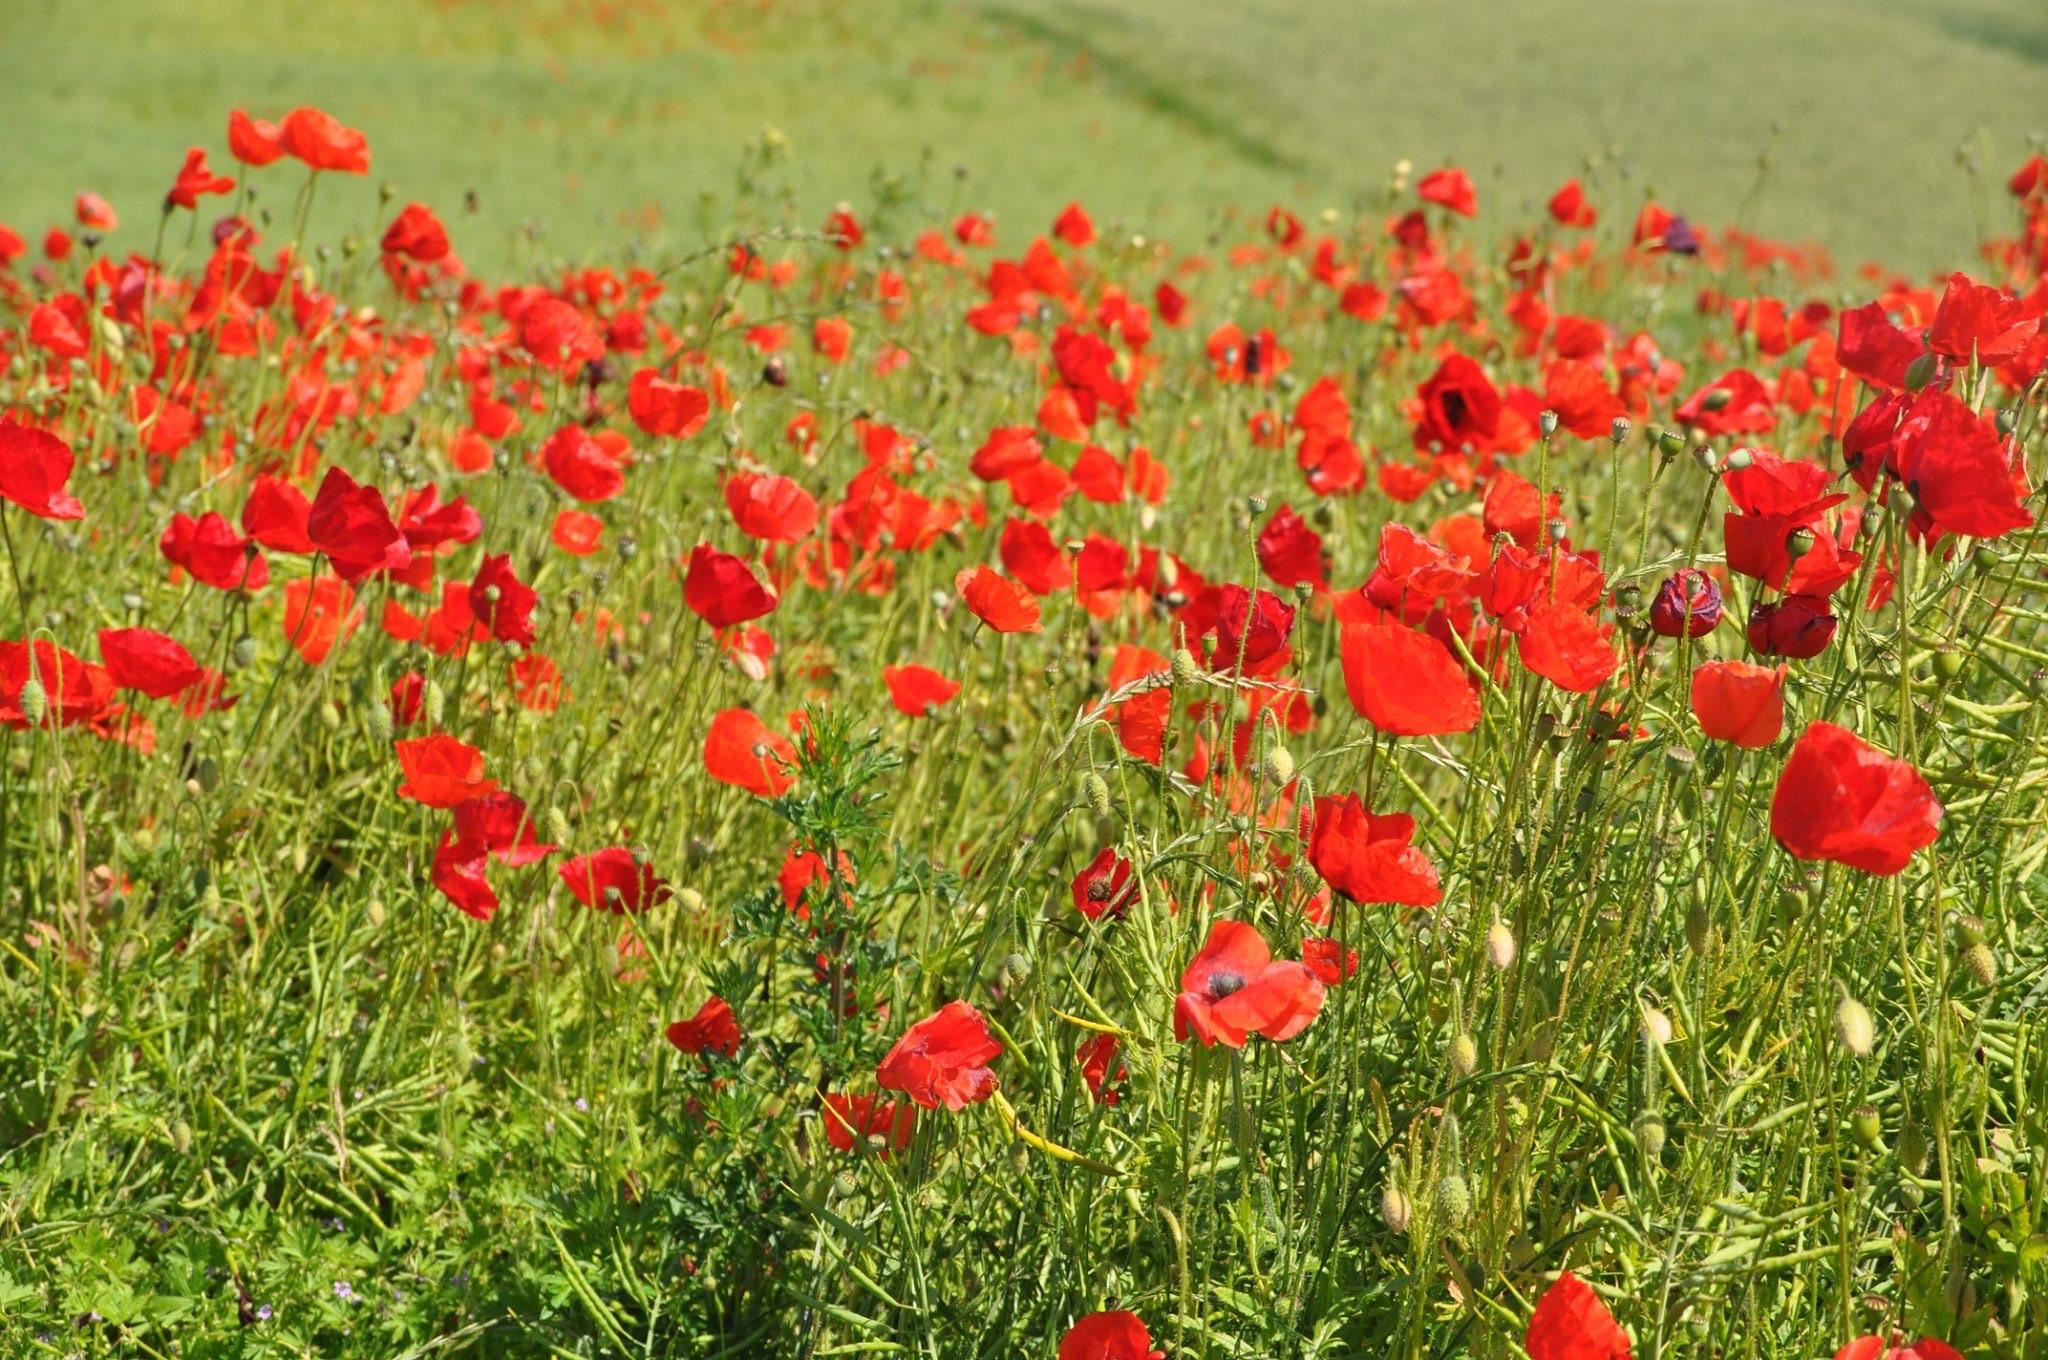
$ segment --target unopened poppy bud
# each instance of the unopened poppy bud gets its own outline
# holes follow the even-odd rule
[[[1882,1134],[1882,1125],[1879,1111],[1872,1105],[1866,1102],[1855,1107],[1850,1116],[1850,1131],[1857,1143],[1866,1149],[1874,1149],[1879,1145]]]
[[[194,767],[193,782],[197,784],[202,792],[210,793],[217,788],[220,781],[220,772],[218,763],[211,755],[201,757]]]
[[[1195,658],[1189,649],[1182,647],[1173,652],[1170,665],[1170,675],[1174,686],[1181,687],[1194,683],[1201,673]]]
[[[1485,947],[1488,960],[1495,969],[1504,971],[1514,963],[1518,950],[1517,942],[1512,931],[1504,922],[1496,921],[1490,925],[1486,935]]]
[[[1667,1130],[1663,1116],[1658,1111],[1646,1111],[1637,1117],[1634,1130],[1638,1145],[1646,1160],[1655,1161],[1659,1159],[1665,1147]]]
[[[1918,510],[1920,504],[1911,489],[1901,484],[1894,483],[1890,489],[1888,503],[1890,510],[1897,515],[1910,519]]]
[[[1954,679],[1964,670],[1967,659],[1966,653],[1953,649],[1943,649],[1935,653],[1933,659],[1934,668],[1939,676],[1945,679]]]
[[[1438,1182],[1436,1196],[1438,1209],[1446,1222],[1454,1226],[1463,1223],[1470,1213],[1471,1205],[1470,1189],[1464,1177],[1456,1172],[1445,1176]]]
[[[1673,1036],[1673,1027],[1669,1016],[1660,1009],[1646,1005],[1641,1010],[1641,1029],[1646,1042],[1655,1047],[1661,1047],[1669,1043]]]
[[[424,688],[422,699],[422,705],[425,718],[430,728],[439,728],[445,716],[446,704],[446,694],[438,682],[429,680]]]
[[[1875,1040],[1874,1022],[1866,1007],[1845,992],[1837,1004],[1834,1018],[1838,1040],[1849,1053],[1858,1058],[1866,1057],[1873,1051]]]
[[[1927,386],[1937,375],[1939,367],[1939,358],[1931,352],[1924,352],[1908,364],[1904,374],[1905,386],[1909,392],[1918,392]]]
[[[30,675],[23,683],[17,699],[17,704],[27,725],[33,727],[40,725],[47,714],[47,694],[45,688],[34,675]]]
[[[562,845],[570,840],[570,826],[564,813],[558,807],[550,807],[547,811],[545,817],[548,835],[551,841]]]
[[[1404,1235],[1408,1232],[1412,1219],[1412,1206],[1407,1196],[1398,1188],[1390,1184],[1383,1188],[1380,1198],[1380,1211],[1383,1221],[1390,1230],[1398,1235]]]
[[[1631,431],[1631,424],[1625,417],[1616,417],[1611,423],[1609,435],[1611,442],[1617,447],[1626,442]]]
[[[373,927],[382,926],[386,918],[386,910],[381,897],[372,896],[366,904],[366,914]]]
[[[1476,1070],[1479,1056],[1475,1039],[1467,1032],[1461,1031],[1452,1037],[1446,1049],[1446,1063],[1453,1077],[1464,1078]]]
[[[340,731],[343,716],[338,705],[330,701],[321,705],[319,709],[320,720],[323,726],[331,732]]]
[[[1740,471],[1749,468],[1754,462],[1753,451],[1747,447],[1738,447],[1729,452],[1723,465],[1727,471]]]
[[[1703,902],[1695,901],[1689,906],[1683,924],[1684,937],[1689,948],[1695,955],[1704,955],[1710,952],[1713,942],[1711,918]]]
[[[1545,408],[1539,415],[1539,427],[1543,436],[1548,437],[1555,433],[1559,422],[1557,412]]]
[[[1264,771],[1274,788],[1284,788],[1293,781],[1296,770],[1295,762],[1290,752],[1284,747],[1275,747],[1266,757]]]
[[[231,657],[234,664],[238,669],[248,668],[254,662],[257,652],[256,640],[251,636],[245,634],[236,638],[231,649]]]
[[[1082,791],[1085,804],[1099,817],[1108,817],[1111,812],[1110,790],[1106,781],[1099,773],[1091,770],[1084,777],[1082,783]]]
[[[366,712],[366,728],[372,740],[381,744],[392,740],[394,735],[393,716],[387,703],[380,701],[370,705]]]
[[[1962,952],[1960,961],[1964,971],[1980,985],[1989,986],[1995,982],[1998,974],[1998,966],[1995,954],[1986,942],[1979,940],[1966,946]]]
[[[1929,1160],[1929,1146],[1925,1130],[1918,1121],[1909,1116],[1902,1125],[1896,1144],[1896,1155],[1901,1167],[1911,1175],[1918,1176],[1925,1174]]]

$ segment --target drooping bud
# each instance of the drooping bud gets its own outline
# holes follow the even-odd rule
[[[24,681],[18,696],[17,704],[27,725],[32,727],[40,726],[47,714],[48,708],[47,692],[38,678],[32,674]]]
[[[1489,961],[1495,969],[1504,971],[1513,964],[1517,955],[1517,942],[1511,929],[1504,922],[1496,921],[1487,930],[1485,947]]]
[[[1874,1022],[1867,1008],[1845,991],[1838,1002],[1834,1017],[1838,1040],[1849,1053],[1858,1058],[1866,1057],[1873,1051],[1875,1040]]]
[[[1655,1161],[1660,1158],[1666,1144],[1667,1129],[1662,1113],[1652,1110],[1647,1110],[1638,1116],[1634,1130],[1639,1148],[1647,1161]]]
[[[1390,1183],[1383,1188],[1380,1198],[1380,1214],[1387,1227],[1396,1234],[1405,1235],[1408,1231],[1412,1218],[1412,1206],[1407,1196],[1398,1188]]]
[[[1476,1070],[1478,1059],[1476,1042],[1470,1033],[1461,1031],[1452,1037],[1446,1049],[1446,1064],[1455,1078],[1464,1078]]]
[[[1286,748],[1276,746],[1267,754],[1264,765],[1265,774],[1274,788],[1283,789],[1294,780],[1296,769],[1294,758]]]
[[[1471,1207],[1471,1193],[1465,1178],[1460,1174],[1454,1172],[1441,1177],[1436,1189],[1437,1208],[1446,1222],[1454,1226],[1462,1224],[1469,1214]]]
[[[1674,1032],[1672,1023],[1668,1015],[1660,1009],[1644,1004],[1641,1009],[1641,1029],[1645,1041],[1654,1047],[1662,1047],[1670,1042]]]
[[[1099,817],[1108,817],[1111,811],[1110,791],[1106,780],[1096,771],[1090,770],[1084,776],[1082,783],[1083,798],[1088,807]]]
[[[1170,673],[1174,687],[1184,687],[1195,682],[1199,678],[1200,672],[1199,666],[1192,652],[1185,647],[1175,648],[1171,658]]]
[[[1904,376],[1905,389],[1910,392],[1918,392],[1927,386],[1937,375],[1939,368],[1939,357],[1931,352],[1923,352],[1908,364]]]

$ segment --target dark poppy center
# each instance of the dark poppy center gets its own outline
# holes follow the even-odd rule
[[[1468,405],[1461,393],[1453,390],[1441,393],[1440,402],[1445,424],[1452,429],[1457,429],[1464,424],[1468,411]]]
[[[1211,1000],[1220,1000],[1244,988],[1248,982],[1242,975],[1231,973],[1219,973],[1212,976],[1208,984],[1207,991]]]

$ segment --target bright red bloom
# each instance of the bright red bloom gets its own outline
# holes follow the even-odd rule
[[[1397,624],[1384,622],[1344,628],[1341,655],[1347,693],[1357,711],[1382,732],[1403,736],[1440,735],[1467,731],[1477,725],[1481,712],[1479,697],[1460,661],[1431,636]]]
[[[961,684],[948,679],[937,671],[921,665],[909,665],[883,667],[883,678],[889,690],[892,703],[899,712],[912,717],[930,717],[961,691]]]
[[[992,630],[1003,633],[1041,631],[1041,614],[1038,602],[1024,586],[1000,575],[984,564],[960,571],[955,577],[955,588],[972,613]]]
[[[1153,1349],[1148,1329],[1136,1314],[1128,1311],[1090,1313],[1078,1320],[1061,1340],[1056,1360],[1164,1360],[1164,1353]]]
[[[1528,1325],[1524,1345],[1530,1360],[1629,1360],[1631,1349],[1629,1339],[1590,1286],[1566,1270],[1539,1300]]]
[[[430,208],[418,203],[409,203],[388,227],[381,240],[381,249],[386,255],[403,256],[422,263],[433,263],[444,259],[450,254],[451,246],[445,227]]]
[[[0,498],[42,518],[67,521],[82,519],[85,512],[81,503],[66,489],[76,461],[69,446],[57,436],[8,418],[0,418]]]
[[[812,329],[813,349],[830,363],[842,363],[850,350],[853,329],[843,317],[820,317],[814,321]]]
[[[397,794],[428,807],[448,809],[497,791],[498,784],[485,776],[485,759],[482,751],[446,734],[397,740],[393,747],[405,775]]]
[[[361,621],[361,611],[353,608],[355,596],[348,584],[336,576],[324,574],[318,577],[293,579],[285,585],[284,631],[289,642],[308,665],[321,665],[338,642],[353,634]]]
[[[1338,939],[1327,937],[1303,939],[1301,948],[1302,960],[1326,987],[1336,985],[1357,974],[1359,966],[1359,955],[1355,949],[1345,950]]]
[[[370,166],[370,153],[366,137],[361,131],[347,127],[324,111],[303,107],[287,113],[280,127],[280,144],[284,152],[300,160],[316,171],[324,170],[350,174],[367,174]]]
[[[1314,824],[1309,847],[1310,863],[1333,891],[1353,902],[1432,907],[1443,899],[1437,869],[1422,850],[1412,844],[1416,822],[1410,814],[1372,814],[1355,793],[1338,796],[1317,796],[1313,804]]]
[[[586,907],[621,914],[635,914],[670,898],[670,886],[656,875],[652,865],[640,862],[632,850],[622,847],[609,847],[567,861],[560,866],[558,874],[573,896]]]
[[[1206,1048],[1220,1042],[1231,1048],[1241,1048],[1254,1033],[1276,1042],[1295,1037],[1312,1022],[1323,1004],[1324,988],[1311,969],[1296,961],[1274,961],[1267,943],[1255,928],[1240,921],[1216,920],[1203,947],[1184,971],[1175,1005],[1175,1036],[1184,1043],[1192,1033]]]
[[[729,479],[724,488],[725,500],[737,526],[750,537],[769,542],[795,543],[809,535],[817,523],[820,511],[816,500],[796,482],[786,477],[742,472]]]
[[[532,615],[537,603],[537,593],[516,577],[509,554],[486,555],[469,587],[468,601],[476,621],[488,629],[496,640],[530,646],[536,641]]]
[[[274,551],[309,555],[316,551],[308,533],[310,502],[298,487],[274,477],[260,475],[252,486],[241,515],[241,528],[256,542]]]
[[[1775,408],[1762,382],[1748,370],[1737,368],[1694,394],[1677,411],[1677,418],[1685,424],[1717,436],[1763,432],[1772,428],[1776,421]]]
[[[541,451],[542,461],[551,479],[573,498],[586,503],[598,503],[615,497],[624,489],[625,479],[617,461],[580,425],[567,425],[546,440]]]
[[[1524,666],[1569,693],[1587,693],[1597,688],[1620,668],[1620,658],[1611,644],[1612,625],[1602,625],[1592,613],[1571,602],[1559,601],[1532,609],[1527,624],[1517,638],[1518,654]]]
[[[1473,217],[1477,212],[1476,192],[1469,175],[1460,168],[1447,167],[1427,174],[1416,185],[1417,196],[1424,201],[1437,204],[1460,216]]]
[[[1590,228],[1597,223],[1597,212],[1586,198],[1579,180],[1573,179],[1566,182],[1548,201],[1547,208],[1552,219],[1560,225],[1580,229]]]
[[[1964,1360],[1962,1353],[1946,1343],[1934,1338],[1922,1338],[1914,1342],[1888,1341],[1881,1336],[1869,1335],[1849,1342],[1836,1353],[1834,1360]]]
[[[1138,886],[1133,880],[1133,864],[1109,847],[1105,847],[1072,879],[1071,892],[1074,907],[1084,917],[1093,921],[1107,915],[1120,918],[1137,898]]]
[[[166,560],[205,584],[220,590],[258,590],[269,582],[268,563],[251,543],[237,535],[222,515],[210,511],[196,520],[184,514],[176,514],[159,539],[159,549]]]
[[[1920,394],[1897,429],[1893,458],[1895,470],[1919,503],[1914,526],[1931,525],[1930,538],[1945,533],[1992,539],[2033,523],[2032,516],[2021,504],[2026,489],[2015,480],[2013,460],[1995,426],[1972,411],[1966,403],[1944,391],[1929,389]]]
[[[311,504],[307,520],[307,537],[316,551],[326,554],[343,580],[352,583],[374,572],[403,570],[412,560],[411,544],[394,521],[383,497],[374,487],[359,485],[342,468],[329,468]]]
[[[973,1005],[957,999],[909,1028],[877,1066],[877,1081],[883,1088],[902,1092],[924,1109],[944,1106],[955,1111],[985,1100],[996,1091],[996,1076],[987,1065],[1002,1054],[1004,1048],[990,1033],[986,1019]]]
[[[1057,217],[1053,225],[1053,234],[1066,244],[1078,248],[1086,247],[1095,240],[1096,232],[1091,218],[1079,203],[1075,202],[1068,205]]]
[[[591,555],[601,549],[604,524],[600,518],[587,512],[565,508],[556,515],[550,533],[551,541],[564,552],[578,557]]]
[[[697,433],[707,421],[711,404],[708,395],[701,388],[664,380],[654,368],[641,368],[632,375],[628,391],[628,409],[637,427],[648,435],[682,439]]]
[[[74,201],[74,212],[81,226],[91,231],[110,232],[118,229],[118,217],[111,205],[99,194],[87,191],[76,194]]]
[[[706,737],[704,756],[707,772],[718,781],[738,787],[764,798],[778,798],[795,783],[796,752],[788,739],[770,730],[749,709],[724,709],[714,716]]]
[[[203,669],[182,644],[161,632],[140,628],[99,630],[98,639],[104,664],[115,685],[161,699],[180,694],[203,679]]]
[[[1417,449],[1457,452],[1469,445],[1477,447],[1491,441],[1498,431],[1504,406],[1499,393],[1477,362],[1457,353],[1445,359],[1434,374],[1419,387],[1420,415],[1412,435]]]
[[[1121,1092],[1114,1087],[1127,1077],[1127,1068],[1118,1061],[1119,1042],[1115,1034],[1093,1033],[1084,1038],[1074,1055],[1093,1099],[1098,1103],[1112,1107],[1120,1104]]]
[[[1739,661],[1710,661],[1700,666],[1693,675],[1690,696],[1691,709],[1704,734],[1711,739],[1727,741],[1743,749],[1761,749],[1775,742],[1783,730],[1785,666],[1765,667]]]
[[[509,866],[520,867],[539,862],[555,850],[555,845],[538,843],[536,826],[524,800],[509,792],[494,791],[457,804],[453,809],[453,834],[458,841]]]
[[[115,683],[106,669],[89,663],[48,641],[36,640],[32,644],[16,641],[0,641],[0,722],[19,731],[31,725],[22,706],[22,693],[32,675],[45,692],[44,710],[39,726],[52,728],[93,721],[107,711],[115,694]]]
[[[1882,876],[1895,875],[1905,868],[1914,853],[1937,839],[1944,810],[1923,776],[1911,765],[1875,749],[1844,728],[1817,720],[1801,734],[1781,775],[1771,805],[1772,834],[1794,858],[1836,862]]]
[[[2040,307],[1992,286],[1979,285],[1962,273],[1953,273],[1950,278],[1925,337],[1928,350],[1961,364],[1998,365],[2017,356],[2043,325]]]
[[[686,605],[713,628],[724,628],[765,616],[777,608],[778,598],[756,578],[746,560],[699,543],[689,558],[683,593]]]
[[[188,150],[172,187],[166,195],[166,204],[196,210],[200,196],[226,194],[233,191],[236,182],[230,177],[214,174],[206,164],[207,153],[203,148],[193,147]]]
[[[228,139],[231,154],[241,163],[255,167],[267,166],[285,154],[282,129],[276,124],[252,118],[239,108],[229,114]]]
[[[879,1097],[832,1094],[824,1098],[821,1118],[829,1144],[841,1152],[852,1152],[857,1148],[884,1159],[908,1147],[914,1134],[917,1107],[908,1101],[882,1101]]]
[[[1282,505],[1272,516],[1257,538],[1256,551],[1261,568],[1275,584],[1289,588],[1303,581],[1320,588],[1327,584],[1322,538],[1289,506]]]
[[[1759,601],[1752,609],[1746,628],[1746,638],[1751,649],[1759,655],[1809,659],[1823,652],[1835,636],[1838,621],[1823,597],[1804,594],[1791,594],[1778,601]]]
[[[671,1023],[665,1030],[667,1040],[685,1054],[717,1053],[729,1058],[737,1056],[743,1035],[730,1004],[715,994],[705,1001],[692,1017]]]

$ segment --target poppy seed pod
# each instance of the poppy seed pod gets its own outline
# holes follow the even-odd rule
[[[1882,1125],[1879,1111],[1872,1105],[1866,1102],[1855,1107],[1850,1116],[1850,1131],[1857,1143],[1866,1149],[1874,1149],[1879,1145],[1882,1135]]]
[[[1754,462],[1754,452],[1746,447],[1737,447],[1729,452],[1723,465],[1727,471],[1742,471],[1752,466]]]
[[[1627,441],[1631,431],[1631,423],[1624,417],[1615,417],[1610,426],[1609,438],[1614,445],[1618,447]]]
[[[1844,992],[1837,1005],[1834,1017],[1838,1040],[1851,1055],[1859,1058],[1866,1057],[1873,1051],[1875,1040],[1874,1022],[1868,1010],[1863,1004]]]
[[[1559,418],[1555,410],[1545,409],[1539,414],[1539,427],[1543,436],[1547,438],[1554,435],[1559,423]]]

